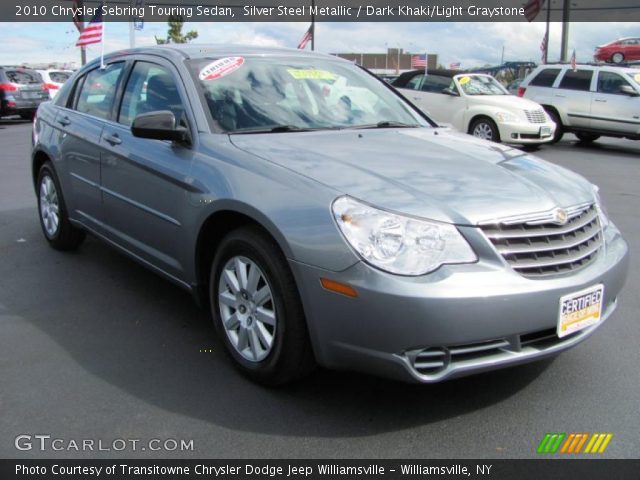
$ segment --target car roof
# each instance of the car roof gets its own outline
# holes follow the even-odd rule
[[[640,65],[624,66],[618,66],[614,64],[576,64],[576,69],[589,69],[596,70],[604,68],[618,71],[629,72],[636,72],[640,69]],[[537,67],[535,71],[538,71],[547,68],[572,68],[571,64],[563,64],[557,63],[555,64],[544,64]]]
[[[348,61],[335,56],[300,50],[300,49],[277,47],[264,47],[248,45],[218,44],[169,44],[167,45],[162,45],[122,50],[111,53],[106,58],[112,58],[122,56],[137,54],[145,54],[156,55],[171,58],[193,59],[202,58],[207,58],[213,56],[292,56],[312,58],[322,57],[347,62]]]

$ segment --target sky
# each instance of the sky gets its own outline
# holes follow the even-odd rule
[[[437,53],[441,64],[461,62],[463,68],[471,68],[487,64],[498,65],[504,48],[504,61],[540,61],[540,44],[544,34],[545,23],[462,22],[424,23],[351,23],[316,23],[316,51],[325,53],[364,52],[384,52],[388,48],[399,47],[413,53]],[[0,64],[12,64],[50,62],[79,62],[79,49],[74,46],[78,34],[72,23],[32,23],[0,22],[0,42],[4,47],[0,53]],[[193,43],[227,43],[295,47],[308,26],[308,23],[208,23],[186,22],[184,30],[196,30],[200,36]],[[640,36],[640,23],[571,23],[569,31],[570,52],[575,48],[578,62],[592,61],[594,47],[621,37]],[[108,23],[106,29],[105,52],[129,47],[128,25],[124,23]],[[166,24],[147,22],[142,31],[136,32],[136,46],[155,45],[155,36],[166,37]],[[560,53],[561,23],[551,23],[550,60],[558,60]],[[100,56],[100,45],[88,48],[88,59]]]

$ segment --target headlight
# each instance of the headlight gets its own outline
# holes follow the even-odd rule
[[[336,198],[332,206],[333,215],[342,233],[348,242],[366,262],[387,272],[403,275],[422,275],[437,269],[443,264],[466,263],[475,262],[478,258],[454,225],[406,217],[381,210],[355,200],[347,196]]]
[[[519,118],[515,115],[511,113],[504,111],[498,111],[495,115],[496,119],[500,122],[502,123],[507,122],[517,122]]]
[[[608,214],[603,202],[599,194],[599,187],[593,184],[593,193],[596,207],[602,227],[605,228],[609,226]]]

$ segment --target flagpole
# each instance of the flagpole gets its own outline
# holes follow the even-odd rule
[[[544,57],[543,62],[544,60],[544,64],[548,64],[549,37],[550,35],[550,11],[551,1],[553,0],[547,0],[546,24],[545,39],[545,46]]]
[[[102,28],[101,49],[101,69],[104,69],[106,66],[104,62],[105,45],[106,29],[106,19],[103,18],[102,24]]]
[[[315,17],[314,13],[315,7],[315,0],[311,0],[312,11],[311,12],[311,35],[312,33],[311,40],[311,50],[314,51],[315,49]]]

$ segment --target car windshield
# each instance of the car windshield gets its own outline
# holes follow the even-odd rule
[[[498,82],[492,76],[482,75],[465,75],[457,77],[458,83],[466,95],[509,95],[509,92]]]
[[[190,67],[195,80],[200,86],[214,122],[219,130],[230,133],[247,133],[259,131],[299,131],[321,129],[431,126],[428,122],[380,81],[353,65],[346,62],[327,59],[286,57],[226,57],[215,59],[194,59],[190,61]]]

